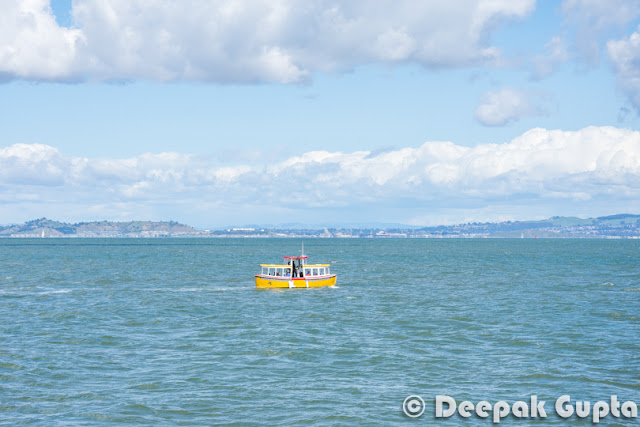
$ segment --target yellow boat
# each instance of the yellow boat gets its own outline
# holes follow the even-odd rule
[[[301,256],[295,257],[284,257],[284,264],[260,264],[261,269],[261,273],[255,275],[256,288],[303,288],[333,286],[336,285],[337,275],[330,272],[330,264],[306,264],[308,257],[303,254]]]

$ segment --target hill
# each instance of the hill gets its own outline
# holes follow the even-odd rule
[[[583,219],[575,217],[553,217],[548,219],[536,221],[509,221],[497,223],[471,223],[452,226],[428,227],[420,229],[422,233],[447,237],[457,236],[462,237],[543,237],[547,238],[558,237],[582,237],[603,238],[607,237],[634,238],[640,237],[640,215],[625,214]]]
[[[23,224],[0,227],[0,237],[128,237],[161,237],[198,236],[200,232],[191,227],[173,221],[165,222],[140,221],[120,222],[105,221],[83,222],[72,224],[41,218],[34,220],[28,221]]]
[[[387,228],[380,224],[359,228],[298,228],[297,224],[288,226],[253,228],[247,227],[208,231],[199,231],[189,226],[172,221],[166,222],[141,221],[119,222],[105,221],[83,222],[72,224],[51,220],[44,218],[32,220],[20,225],[0,226],[0,237],[241,237],[248,238],[269,237],[322,238],[332,237],[343,238],[518,238],[625,238],[640,239],[640,215],[628,214],[615,215],[584,219],[575,217],[552,217],[547,219],[534,221],[508,221],[497,223],[470,223],[455,225],[416,228],[410,226],[394,225]]]

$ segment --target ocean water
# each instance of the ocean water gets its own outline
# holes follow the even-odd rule
[[[1,239],[0,244],[0,424],[81,425],[147,424],[154,425],[391,425],[395,424],[490,425],[492,419],[434,418],[434,396],[447,395],[459,401],[529,401],[532,395],[546,401],[547,419],[506,418],[501,425],[592,424],[589,419],[557,417],[553,405],[558,396],[568,394],[574,400],[609,401],[611,394],[640,404],[640,241],[534,239],[440,240],[305,239],[305,249],[312,262],[331,262],[339,281],[335,289],[257,290],[252,279],[260,263],[278,262],[281,256],[299,254],[300,239]],[[407,418],[401,407],[405,397],[415,394],[423,396],[427,411],[418,419]],[[600,424],[638,425],[639,420],[609,417]]]

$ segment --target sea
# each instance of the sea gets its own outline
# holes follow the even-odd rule
[[[492,413],[436,417],[436,395],[469,402],[506,403],[543,401],[546,416],[517,417],[512,413],[499,420],[501,425],[592,425],[592,417],[560,416],[553,406],[561,396],[570,396],[570,404],[603,402],[612,407],[611,398],[640,403],[640,240],[551,239],[97,239],[44,239],[0,239],[0,425],[73,425],[493,425]],[[302,242],[311,263],[330,263],[339,280],[334,288],[270,290],[255,289],[254,277],[261,263],[278,263],[282,256],[298,256]],[[599,422],[603,425],[639,425],[639,419],[609,414]]]

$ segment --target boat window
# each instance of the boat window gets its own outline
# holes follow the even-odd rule
[[[310,276],[311,274],[311,269],[309,268],[305,268],[304,271],[305,276]]]
[[[282,268],[276,268],[276,276],[281,276],[282,274]]]
[[[317,268],[313,268],[313,275],[316,276],[318,275],[318,270]]]
[[[289,277],[290,275],[291,277],[291,268],[285,268],[285,276]]]
[[[330,274],[330,270],[329,267],[326,267],[326,274],[329,275]]]
[[[275,268],[269,268],[269,273],[267,273],[271,276],[275,276]]]

